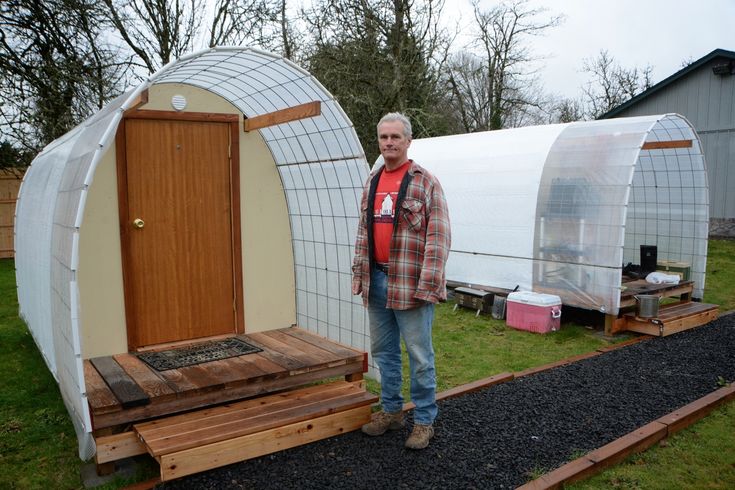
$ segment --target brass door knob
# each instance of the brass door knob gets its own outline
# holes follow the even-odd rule
[[[139,218],[136,218],[133,222],[133,226],[136,228],[141,229],[143,228],[145,224],[143,219]]]

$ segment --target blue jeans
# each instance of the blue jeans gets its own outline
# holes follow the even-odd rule
[[[436,380],[432,339],[432,326],[434,306],[431,302],[410,310],[395,310],[386,308],[387,286],[387,275],[374,267],[371,274],[368,306],[371,340],[371,353],[381,372],[381,398],[383,410],[387,412],[397,412],[402,410],[403,398],[401,394],[402,380],[402,365],[400,340],[402,336],[406,345],[409,358],[410,374],[410,390],[412,402],[416,405],[414,412],[414,423],[428,425],[433,423],[438,411],[435,399],[436,387]]]

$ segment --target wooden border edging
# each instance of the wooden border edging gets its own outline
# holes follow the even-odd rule
[[[527,376],[569,364],[581,360],[597,356],[603,353],[615,350],[652,338],[651,336],[646,335],[642,335],[619,343],[599,348],[592,352],[576,355],[557,361],[540,366],[513,373],[504,372],[492,376],[468,383],[437,393],[436,400],[439,401],[464,395],[495,385],[511,381],[516,378]],[[411,402],[403,404],[403,411],[411,410],[415,408],[415,404]]]
[[[735,399],[735,384],[731,384],[707,395],[607,444],[540,477],[519,487],[518,490],[540,490],[563,488],[564,484],[581,480],[598,473],[620,462],[632,454],[644,451],[656,443],[700,420],[721,405]]]

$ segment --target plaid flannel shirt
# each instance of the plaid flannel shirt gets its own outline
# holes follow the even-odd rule
[[[435,303],[446,300],[445,264],[448,257],[451,240],[448,210],[443,190],[437,179],[425,169],[411,161],[406,177],[408,184],[403,195],[403,185],[396,204],[396,214],[390,248],[390,257],[386,308],[405,310],[419,306],[424,302]],[[383,167],[372,172],[364,188],[360,206],[361,212],[355,247],[355,255],[352,267],[352,294],[362,294],[364,305],[368,304],[371,268],[373,264],[372,219],[371,193],[374,200],[375,188]]]

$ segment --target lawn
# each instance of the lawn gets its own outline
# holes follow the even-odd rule
[[[18,317],[13,260],[0,260],[0,400],[0,488],[82,488],[76,437],[57,387],[23,322]],[[434,335],[439,389],[443,390],[505,371],[517,371],[587,352],[628,337],[605,338],[599,330],[583,325],[565,324],[560,331],[549,335],[534,335],[506,328],[504,323],[485,316],[475,317],[474,312],[464,309],[454,311],[451,302],[437,307]],[[731,431],[735,424],[735,406],[731,403],[666,442],[665,447],[656,447],[582,484],[578,488],[735,488],[735,445]],[[735,310],[735,241],[713,239],[710,243],[705,301],[721,304],[721,311]],[[131,481],[117,480],[105,488],[120,488]],[[149,467],[134,479],[141,480],[151,476]],[[370,390],[378,390],[377,383],[369,382]]]

